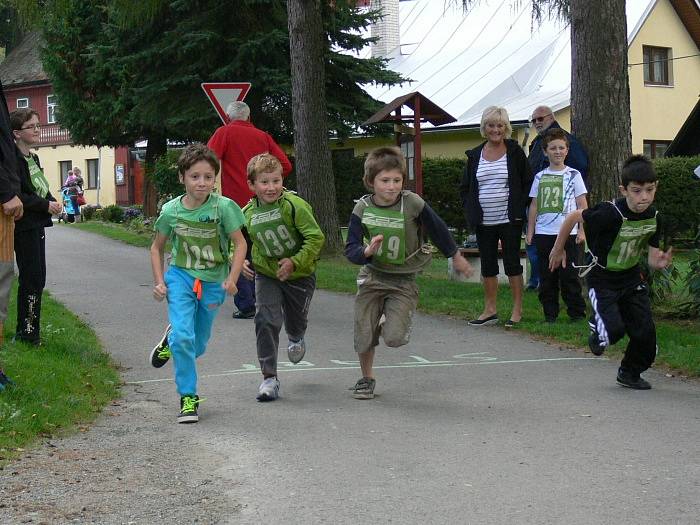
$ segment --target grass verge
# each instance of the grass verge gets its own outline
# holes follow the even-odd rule
[[[428,313],[454,316],[466,320],[480,315],[483,304],[483,289],[480,284],[456,282],[448,279],[446,258],[435,257],[428,269],[418,276],[420,295],[419,310]],[[700,326],[698,322],[656,318],[657,340],[660,349],[656,363],[676,370],[684,375],[700,377]],[[588,326],[586,321],[571,322],[563,311],[555,324],[544,323],[542,309],[535,292],[525,292],[523,304],[523,319],[515,330],[530,334],[542,340],[564,344],[570,347],[587,349]],[[356,277],[359,267],[350,263],[343,257],[321,259],[317,269],[317,284],[319,288],[344,293],[356,293]],[[89,221],[71,226],[121,240],[114,231],[120,229],[130,236],[140,237],[143,243],[139,244],[135,241],[129,243],[141,246],[149,246],[151,237],[148,233],[139,234],[126,230],[123,226]],[[501,286],[498,293],[498,311],[503,316],[509,315],[511,302],[509,287]],[[627,343],[626,337],[607,351],[608,355],[618,357],[623,353]]]
[[[98,416],[104,406],[119,395],[120,379],[108,355],[103,352],[95,333],[78,318],[45,292],[42,301],[42,346],[36,347],[22,343],[11,343],[14,332],[16,287],[12,293],[9,315],[5,325],[5,344],[0,354],[0,364],[15,384],[0,392],[0,466],[20,454],[37,439],[62,435],[81,430]]]

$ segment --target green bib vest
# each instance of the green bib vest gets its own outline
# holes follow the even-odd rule
[[[564,177],[560,175],[555,175],[543,174],[540,179],[538,187],[537,200],[537,207],[538,213],[562,213],[564,209]]]
[[[366,229],[370,240],[377,235],[383,235],[383,240],[379,250],[371,257],[382,263],[400,265],[404,263],[406,258],[405,218],[403,212],[403,198],[402,196],[401,210],[392,210],[384,209],[373,206],[368,206],[365,210],[362,217],[362,224]]]
[[[218,199],[214,202],[215,218],[214,222],[208,223],[191,221],[178,217],[176,212],[176,222],[173,233],[177,237],[178,247],[175,259],[175,265],[188,270],[203,270],[210,269],[222,264],[227,260],[224,256],[224,252],[218,231],[219,224],[218,211]]]
[[[302,240],[296,228],[285,223],[279,206],[275,203],[261,206],[255,209],[250,220],[249,233],[253,240],[258,243],[266,257],[282,259],[291,257],[298,252],[302,244]]]
[[[637,221],[630,221],[623,216],[623,223],[614,241],[611,249],[608,254],[606,269],[613,271],[621,271],[629,269],[638,264],[642,250],[647,246],[649,238],[656,232],[657,224],[656,217]]]

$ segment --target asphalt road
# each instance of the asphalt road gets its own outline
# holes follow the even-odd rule
[[[122,370],[124,396],[89,431],[49,442],[0,473],[3,498],[0,522],[91,523],[317,523],[621,524],[697,524],[700,506],[700,383],[649,371],[645,376],[655,388],[643,393],[615,385],[616,361],[531,340],[524,334],[491,327],[468,327],[464,320],[417,315],[410,345],[397,349],[378,347],[376,399],[365,401],[353,400],[348,389],[361,376],[352,347],[352,297],[317,290],[311,309],[306,360],[294,367],[281,355],[281,399],[265,404],[254,401],[260,378],[257,368],[253,321],[231,320],[232,300],[220,312],[208,352],[199,361],[201,407],[198,425],[177,425],[178,398],[172,380],[172,365],[154,370],[146,358],[167,320],[165,305],[151,300],[151,277],[147,251],[63,226],[47,230],[48,290],[91,325]]]

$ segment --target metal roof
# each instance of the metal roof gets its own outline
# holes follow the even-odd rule
[[[490,105],[504,106],[508,110],[511,121],[527,121],[533,109],[540,104],[548,105],[556,111],[570,106],[571,72],[570,30],[567,24],[554,20],[547,20],[537,27],[531,20],[531,1],[515,2],[509,0],[481,1],[465,14],[458,1],[431,0],[400,1],[400,46],[387,56],[389,68],[400,73],[412,81],[391,87],[372,85],[365,88],[376,99],[388,102],[408,92],[419,91],[450,114],[457,116],[456,126],[473,126],[479,124],[483,110]],[[627,0],[628,43],[632,40],[658,0]],[[369,56],[369,46],[361,55]]]

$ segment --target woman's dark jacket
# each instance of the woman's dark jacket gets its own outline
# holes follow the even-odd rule
[[[533,181],[533,177],[524,151],[514,139],[506,139],[507,163],[509,192],[508,201],[508,215],[511,222],[524,220],[526,207],[529,201],[529,192]],[[476,175],[481,153],[486,142],[475,148],[466,151],[467,161],[460,187],[460,194],[467,224],[473,228],[483,223],[483,212],[479,200],[479,187]]]
[[[49,191],[44,199],[38,195],[32,183],[27,162],[20,150],[17,147],[16,151],[18,168],[21,187],[19,195],[24,207],[24,213],[21,219],[15,222],[15,233],[41,227],[45,227],[52,226],[51,214],[48,211],[49,202],[56,200]],[[40,166],[38,157],[34,154],[31,154],[38,166]]]

